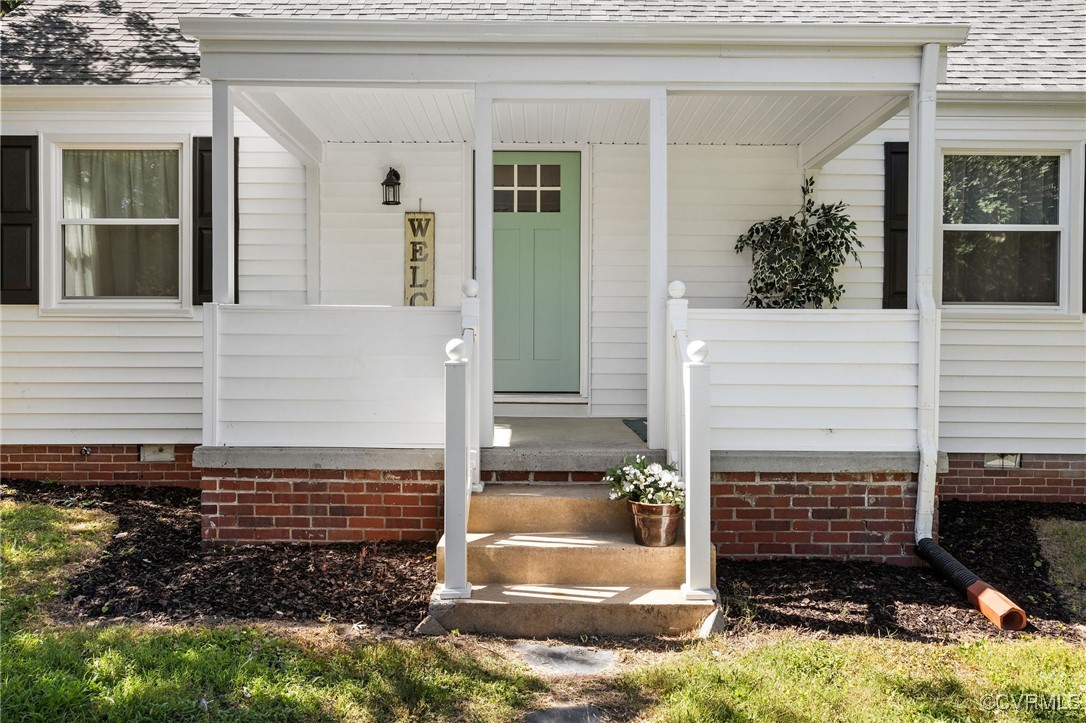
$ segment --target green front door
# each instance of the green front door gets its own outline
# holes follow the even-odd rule
[[[495,152],[494,157],[494,387],[496,392],[521,392],[575,393],[579,391],[580,331],[580,154],[575,152]]]

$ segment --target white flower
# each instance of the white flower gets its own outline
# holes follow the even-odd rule
[[[653,463],[648,465],[646,469],[647,473],[658,476],[661,476],[661,473],[664,472],[663,467],[658,463]]]
[[[615,500],[619,499],[619,495],[616,491],[612,491],[609,493],[609,497],[611,500]]]
[[[685,490],[685,483],[680,476],[675,478],[674,484],[675,488],[679,490]]]

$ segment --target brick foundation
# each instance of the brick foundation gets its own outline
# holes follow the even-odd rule
[[[439,471],[299,470],[205,469],[202,487],[202,537],[204,546],[255,543],[293,542],[323,543],[380,540],[412,540],[437,541],[443,527],[443,473]]]
[[[76,485],[97,485],[172,486],[200,488],[201,471],[192,467],[193,445],[175,445],[175,462],[140,462],[140,445],[87,445],[88,453],[83,453],[84,445],[0,445],[0,472],[5,477],[42,481],[48,479]]]
[[[736,559],[763,559],[785,557],[815,557],[875,561],[906,565],[919,564],[912,551],[912,529],[915,510],[916,476],[907,473],[816,474],[797,473],[715,473],[712,477],[712,538],[721,556]]]
[[[1020,469],[985,469],[983,454],[949,453],[949,472],[939,476],[937,491],[939,498],[969,501],[992,501],[1009,500],[1086,503],[1086,455],[1054,455],[1022,454]]]

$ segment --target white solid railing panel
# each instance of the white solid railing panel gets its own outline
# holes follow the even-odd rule
[[[741,310],[695,309],[688,312],[689,334],[707,342],[710,349],[709,420],[711,449],[726,451],[916,451],[919,342],[917,310]]]
[[[460,334],[460,310],[453,308],[317,306],[281,307],[214,305],[204,313],[214,321],[205,332],[208,365],[205,407],[211,413],[204,442],[225,446],[440,448],[444,443],[442,348],[451,336]]]
[[[668,457],[677,465],[686,485],[685,536],[686,542],[685,581],[680,588],[687,599],[716,599],[712,576],[711,513],[711,477],[709,435],[709,366],[706,362],[709,347],[702,341],[689,341],[687,333],[688,316],[687,301],[682,298],[686,286],[677,281],[669,285],[667,358],[666,391]]]

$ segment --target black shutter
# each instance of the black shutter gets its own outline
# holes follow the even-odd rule
[[[38,212],[39,184],[38,161],[38,138],[34,136],[1,136],[0,141],[0,280],[0,304],[39,304],[38,282],[40,234]]]
[[[193,303],[198,305],[213,300],[212,245],[212,207],[213,203],[212,184],[213,171],[212,160],[212,137],[194,137],[193,142],[193,243]],[[235,304],[238,300],[238,243],[239,235],[238,212],[238,175],[239,139],[234,138],[234,232]]]
[[[883,309],[907,309],[909,275],[908,264],[909,173],[908,142],[887,142],[884,147],[885,161],[884,244],[884,266]]]

